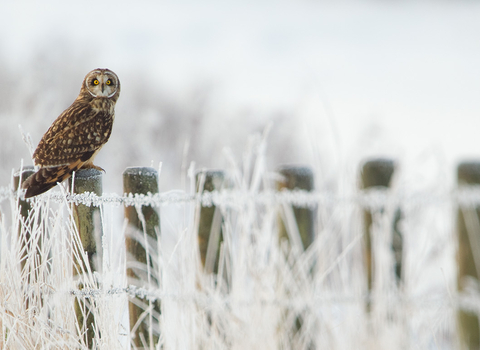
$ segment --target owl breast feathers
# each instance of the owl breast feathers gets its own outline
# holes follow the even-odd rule
[[[83,82],[79,95],[70,107],[63,112],[54,122],[42,138],[33,155],[34,163],[41,168],[26,180],[22,186],[26,191],[25,197],[29,198],[45,192],[71,176],[73,172],[83,168],[95,168],[103,170],[93,164],[94,157],[110,137],[114,119],[114,108],[120,92],[120,83],[116,74],[108,69],[95,69],[87,74]]]

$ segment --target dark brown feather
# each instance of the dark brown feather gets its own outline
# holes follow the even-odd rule
[[[82,156],[85,152],[89,153],[100,149],[108,140],[111,134],[114,116],[104,111],[95,110],[89,105],[85,105],[77,106],[75,102],[71,108],[62,113],[46,133],[40,142],[33,156],[36,164],[42,166],[52,166],[66,164],[75,160]]]
[[[45,167],[40,169],[25,180],[22,185],[22,188],[26,190],[25,198],[29,198],[43,193],[54,187],[58,183],[60,183],[69,178],[73,172],[81,168],[84,163],[85,162],[79,161],[66,165],[55,167]]]

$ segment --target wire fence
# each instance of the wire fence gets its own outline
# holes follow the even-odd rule
[[[284,191],[265,190],[260,192],[255,192],[243,190],[224,190],[190,194],[178,190],[152,194],[130,194],[121,195],[114,193],[104,193],[100,196],[92,192],[86,192],[78,194],[65,193],[52,191],[42,196],[41,200],[45,202],[64,203],[98,207],[102,205],[123,206],[147,206],[160,207],[164,205],[180,203],[193,203],[208,207],[213,206],[219,206],[232,207],[246,203],[253,203],[265,205],[276,205],[286,204],[304,208],[313,208],[319,205],[328,206],[342,204],[353,204],[369,210],[377,210],[382,208],[388,203],[393,203],[399,206],[406,205],[425,205],[444,204],[459,205],[463,207],[474,207],[480,205],[480,185],[466,188],[456,188],[444,193],[423,192],[419,193],[393,193],[387,188],[372,188],[363,190],[348,196],[326,192],[298,190]],[[15,200],[23,198],[18,196],[16,191],[9,187],[0,187],[0,203],[11,199]]]
[[[0,215],[2,237],[0,263],[0,313],[2,317],[2,344],[6,348],[20,348],[21,337],[28,333],[33,342],[42,342],[37,334],[48,334],[51,343],[59,347],[63,340],[54,332],[59,329],[70,337],[64,348],[183,348],[190,349],[207,348],[226,349],[237,348],[298,349],[327,348],[444,349],[461,348],[462,338],[457,332],[456,313],[465,312],[476,317],[480,312],[480,297],[477,278],[467,276],[464,289],[457,289],[455,223],[460,212],[472,213],[480,206],[480,186],[461,186],[445,191],[410,192],[393,185],[350,190],[349,194],[293,188],[287,189],[234,186],[204,190],[125,194],[70,193],[63,188],[26,201],[33,208],[23,219],[17,204],[23,200],[12,187],[0,187],[0,205],[12,208],[9,224],[5,215]],[[74,208],[82,206],[100,211],[91,219],[102,227],[98,248],[101,270],[90,270],[90,257],[85,250],[80,225],[74,219]],[[134,207],[141,229],[129,233],[128,224],[118,229],[108,209]],[[115,253],[120,245],[115,240],[129,234],[139,243],[147,257],[143,262],[129,260],[128,253]],[[160,211],[162,223],[155,224],[158,240],[148,236],[147,206]],[[141,309],[137,321],[127,321],[117,314],[128,301]],[[396,276],[397,252],[394,248],[396,230],[402,233],[401,272]],[[465,214],[469,235],[476,235],[476,218]],[[64,268],[73,265],[81,260],[79,275],[73,275]],[[313,225],[314,235],[305,242],[305,226]],[[201,232],[206,224],[208,236],[203,254]],[[73,299],[79,305],[82,323],[76,319]],[[134,284],[130,278],[128,268],[137,268]],[[366,213],[372,216],[368,227],[364,226]],[[145,332],[139,332],[142,323],[149,324]],[[180,207],[173,216],[170,207]],[[299,210],[311,212],[311,219]],[[12,303],[14,295],[23,297]],[[85,336],[92,327],[95,332]]]

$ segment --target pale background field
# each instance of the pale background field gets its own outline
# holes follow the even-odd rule
[[[2,3],[0,14],[0,118],[2,123],[0,143],[1,183],[6,184],[13,168],[19,168],[21,157],[29,164],[29,155],[18,130],[18,123],[31,135],[35,146],[51,122],[75,99],[84,75],[93,68],[108,67],[120,76],[122,87],[113,134],[110,141],[98,157],[98,163],[107,170],[106,192],[121,192],[119,174],[125,166],[163,163],[161,189],[182,186],[176,181],[183,165],[195,161],[199,167],[225,167],[222,149],[229,146],[240,159],[250,134],[263,130],[268,123],[273,122],[268,151],[270,165],[274,167],[280,162],[311,163],[320,161],[327,174],[334,175],[350,167],[356,168],[358,161],[366,155],[383,153],[397,157],[408,168],[423,164],[427,158],[450,176],[457,158],[477,157],[480,153],[477,131],[479,127],[480,96],[480,4],[473,2],[415,1],[327,1],[167,2],[87,1],[77,4],[54,1],[40,2]]]

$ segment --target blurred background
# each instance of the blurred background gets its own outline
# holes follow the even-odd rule
[[[0,186],[8,185],[12,173],[21,163],[32,164],[28,148],[23,141],[19,126],[30,135],[35,146],[56,117],[74,101],[86,73],[95,68],[109,68],[118,74],[122,85],[112,137],[97,157],[96,164],[105,168],[104,191],[122,193],[121,174],[126,166],[161,166],[160,191],[181,187],[181,176],[193,160],[198,168],[221,168],[226,166],[230,154],[239,163],[254,134],[269,130],[267,156],[270,170],[282,163],[314,164],[320,168],[325,183],[344,172],[357,172],[359,160],[370,155],[387,155],[399,160],[406,173],[421,174],[427,180],[452,181],[457,160],[480,156],[480,3],[472,1],[227,1],[133,2],[127,1],[83,1],[79,3],[48,1],[2,2],[0,8]]]

